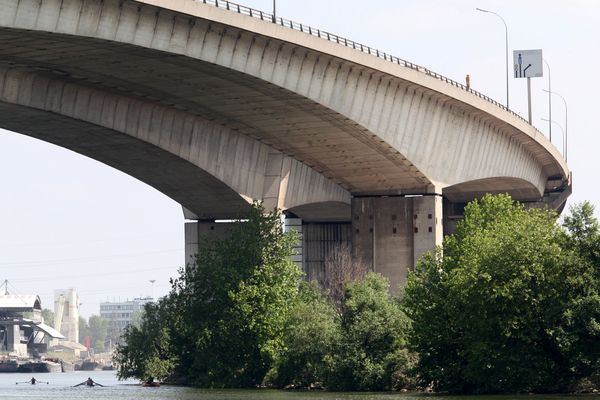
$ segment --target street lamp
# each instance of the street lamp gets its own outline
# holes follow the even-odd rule
[[[565,119],[564,140],[564,153],[565,161],[567,161],[568,157],[567,158],[568,148],[568,110],[567,103],[564,97],[558,93],[549,90],[541,89],[544,91],[557,96],[563,101],[565,109]]]
[[[151,296],[153,302],[154,300],[154,284],[156,281],[155,279],[152,279],[148,281],[151,283]]]
[[[562,146],[563,144],[563,155],[565,155],[565,161],[566,159],[566,153],[565,140],[566,134],[565,136],[565,131],[562,126],[558,123],[556,121],[544,118],[541,118],[542,120],[548,122],[549,124],[553,123],[557,125],[560,129],[562,133],[563,141]]]
[[[552,124],[550,121],[552,119],[551,92],[551,71],[549,65],[545,59],[543,59],[543,61],[547,68],[548,72],[548,91],[547,89],[548,94],[549,110],[549,141],[552,142]]]
[[[273,0],[273,11],[272,22],[275,23],[276,23],[276,0]]]
[[[505,48],[506,70],[506,108],[509,109],[509,67],[508,44],[508,30],[507,25],[504,19],[498,14],[492,11],[487,10],[479,8],[476,8],[476,10],[481,12],[488,13],[492,14],[498,17],[503,23],[505,27]]]

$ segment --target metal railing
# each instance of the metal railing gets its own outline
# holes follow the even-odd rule
[[[462,89],[479,97],[508,112],[522,120],[528,123],[526,119],[495,100],[458,82],[444,76],[419,65],[356,42],[343,37],[286,19],[273,16],[273,14],[245,6],[225,0],[193,0],[195,1],[221,8],[259,19],[264,21],[268,21],[295,30],[302,32],[369,54],[390,62],[396,64],[418,71],[454,86]]]

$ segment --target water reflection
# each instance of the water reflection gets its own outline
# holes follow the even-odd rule
[[[97,400],[108,399],[131,400],[476,400],[484,398],[494,400],[547,400],[572,399],[600,400],[600,396],[536,396],[525,395],[521,396],[447,396],[416,394],[386,393],[334,393],[312,392],[296,392],[269,390],[205,390],[181,387],[163,386],[159,388],[143,388],[135,381],[118,381],[114,373],[109,371],[99,371],[97,372],[80,372],[57,374],[38,374],[33,376],[42,381],[48,381],[49,384],[32,385],[23,383],[32,377],[27,374],[16,374],[10,373],[0,374],[0,399],[16,399],[20,400],[35,399],[56,399],[67,400],[76,399]],[[72,387],[86,380],[88,376],[107,387]]]

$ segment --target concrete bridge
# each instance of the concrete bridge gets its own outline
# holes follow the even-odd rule
[[[355,253],[397,285],[403,283],[407,271],[422,253],[441,243],[444,232],[451,232],[465,202],[487,193],[509,193],[516,199],[536,205],[547,204],[561,211],[570,192],[569,170],[564,159],[544,136],[520,117],[490,99],[429,70],[337,36],[250,9],[222,1],[159,0],[0,0],[0,127],[51,142],[103,162],[149,184],[181,204],[186,218],[186,254],[197,251],[199,233],[217,233],[221,227],[213,220],[236,217],[254,199],[264,200],[266,206],[285,209],[288,224],[304,231],[299,259],[310,278],[319,276],[326,253],[341,242],[352,243]]]

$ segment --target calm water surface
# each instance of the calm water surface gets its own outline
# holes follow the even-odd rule
[[[111,399],[134,400],[280,400],[476,400],[480,399],[495,400],[523,400],[527,399],[536,400],[554,400],[565,399],[600,400],[600,396],[493,396],[480,397],[438,396],[416,394],[393,394],[385,393],[381,394],[363,393],[358,394],[334,393],[321,393],[293,392],[269,390],[204,390],[180,387],[165,386],[158,388],[143,388],[135,381],[118,381],[114,373],[110,371],[102,372],[80,372],[57,374],[35,374],[36,379],[50,383],[34,385],[22,383],[31,378],[31,374],[0,374],[0,399],[13,399],[18,400],[37,399],[59,399],[64,400],[79,399],[94,400]],[[74,385],[84,381],[88,376],[107,387],[72,387]]]

